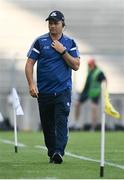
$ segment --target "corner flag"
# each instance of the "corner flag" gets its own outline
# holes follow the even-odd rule
[[[15,145],[15,153],[17,153],[18,151],[17,134],[17,128],[16,115],[18,116],[19,115],[24,115],[24,113],[20,104],[19,97],[15,88],[13,88],[12,91],[12,100],[13,108],[14,122],[14,131]]]
[[[104,110],[107,115],[108,113],[108,115],[113,117],[117,119],[120,119],[121,118],[121,114],[120,116],[119,111],[118,113],[112,105],[110,101],[109,93],[108,92],[106,87],[105,92],[105,110]]]
[[[12,91],[12,99],[14,110],[15,108],[16,115],[24,115],[23,109],[22,108],[20,104],[19,97],[15,88],[13,88]]]
[[[116,111],[112,105],[110,101],[109,94],[107,90],[106,84],[104,81],[101,85],[101,103],[102,101],[101,105],[102,109],[101,107],[102,111],[101,122],[101,153],[100,168],[100,177],[103,177],[104,175],[104,163],[105,161],[104,162],[105,150],[105,113],[108,114],[108,115],[118,119],[122,118],[121,117],[119,113],[119,112]]]

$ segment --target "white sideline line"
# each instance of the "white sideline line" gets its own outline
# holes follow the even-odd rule
[[[97,160],[83,156],[80,156],[69,152],[65,152],[65,155],[68,156],[82,160],[94,162],[100,163],[100,160]],[[124,170],[124,166],[122,165],[117,164],[105,161],[105,164],[113,167],[119,168]],[[14,146],[14,142],[9,140],[1,139],[0,140],[0,141],[6,144],[13,144]],[[33,147],[42,149],[44,150],[48,150],[47,149],[45,146],[40,145],[36,145]],[[22,147],[26,147],[27,145],[20,143],[18,143],[18,146]]]
[[[38,148],[45,150],[46,150],[48,149],[44,146],[40,145],[36,145],[33,147],[40,149]]]
[[[96,160],[91,158],[86,157],[77,155],[67,152],[65,154],[68,156],[76,158],[83,160],[89,161],[96,162],[100,163],[100,160]],[[105,164],[110,166],[117,167],[121,169],[124,169],[124,166],[122,165],[115,164],[110,162],[105,161]]]
[[[100,160],[96,160],[91,158],[86,157],[77,155],[69,152],[65,152],[65,155],[79,159],[87,161],[95,162],[100,163]],[[124,170],[124,166],[122,165],[116,164],[109,162],[105,161],[105,164],[110,166],[119,168]],[[44,146],[38,145],[37,146],[36,144],[35,148],[40,148],[46,150],[48,149]]]
[[[16,144],[12,141],[3,139],[0,139],[0,141],[4,143],[5,144],[11,144],[15,145]],[[25,147],[27,146],[21,143],[18,143],[18,146],[21,147]]]

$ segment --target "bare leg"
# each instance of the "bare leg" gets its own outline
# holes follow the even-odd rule
[[[79,119],[80,113],[80,109],[81,103],[78,101],[77,100],[75,107],[75,120],[77,121]]]
[[[92,129],[95,130],[97,124],[98,112],[98,105],[94,103],[92,103]]]

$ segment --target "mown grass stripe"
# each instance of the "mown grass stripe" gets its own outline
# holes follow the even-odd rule
[[[77,155],[69,152],[65,152],[65,155],[68,156],[82,160],[94,162],[100,163],[100,160],[93,159],[88,157]],[[105,164],[110,166],[118,168],[124,170],[124,166],[122,165],[117,164],[105,161]],[[14,142],[9,140],[1,139],[0,140],[1,142],[7,144],[13,144],[14,146]],[[34,148],[39,148],[45,150],[46,150],[48,149],[44,146],[39,145],[35,145]],[[27,145],[20,143],[18,143],[18,146],[21,147],[27,147]]]

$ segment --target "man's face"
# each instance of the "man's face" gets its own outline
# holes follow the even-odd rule
[[[94,64],[90,64],[88,65],[90,70],[90,71],[94,70],[95,66]]]
[[[62,33],[63,27],[62,21],[56,21],[51,19],[50,21],[49,19],[49,24],[48,25],[50,33],[54,35],[59,34],[61,34]]]

